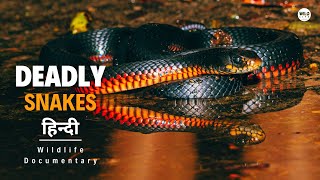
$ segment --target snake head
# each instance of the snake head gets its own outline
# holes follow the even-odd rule
[[[248,50],[241,49],[237,49],[235,48],[234,50],[233,48],[229,54],[228,62],[225,66],[225,70],[231,74],[242,74],[252,72],[255,70],[257,70],[261,67],[262,63],[262,61],[256,53],[252,51]]]
[[[240,125],[234,126],[230,129],[229,133],[234,139],[234,143],[238,145],[249,145],[258,144],[264,141],[266,136],[264,132],[259,125],[255,124],[249,124],[247,125]]]

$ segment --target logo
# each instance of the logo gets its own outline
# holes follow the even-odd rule
[[[311,13],[309,9],[305,8],[301,8],[298,12],[298,17],[301,21],[305,21],[304,22],[309,20],[311,17]]]

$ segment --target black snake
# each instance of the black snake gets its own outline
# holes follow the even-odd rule
[[[228,27],[213,29],[207,29],[202,26],[190,25],[181,28],[163,24],[148,24],[135,28],[109,28],[72,35],[67,35],[51,41],[42,48],[40,56],[40,62],[45,65],[108,65],[104,73],[101,87],[95,87],[93,82],[90,87],[76,87],[76,92],[83,93],[109,94],[131,90],[149,86],[147,94],[170,98],[216,98],[230,95],[238,92],[241,88],[244,80],[255,78],[259,79],[272,78],[287,74],[297,69],[304,62],[302,45],[295,34],[280,30],[245,27]],[[138,131],[145,132],[147,126],[147,132],[164,131],[194,131],[198,129],[223,132],[238,138],[240,134],[248,138],[240,138],[242,143],[259,143],[266,137],[258,125],[242,125],[242,123],[218,120],[208,120],[201,118],[173,115],[141,108],[123,106],[104,98],[97,98],[100,104],[94,114],[100,114],[107,120],[112,120],[121,124],[125,124],[129,127],[137,127]],[[93,77],[89,72],[86,77],[93,81]]]

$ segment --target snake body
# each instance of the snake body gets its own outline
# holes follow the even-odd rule
[[[296,69],[303,61],[302,46],[297,36],[292,33],[278,30],[246,27],[230,27],[215,29],[199,29],[195,31],[182,30],[181,28],[163,24],[147,24],[136,28],[110,28],[61,37],[46,44],[42,49],[40,56],[40,62],[46,65],[109,65],[104,74],[101,87],[95,87],[93,83],[91,87],[84,87],[76,88],[76,92],[83,93],[110,94],[163,83],[152,90],[153,94],[173,98],[215,98],[235,93],[242,87],[239,75],[253,72],[260,78],[269,78],[284,75]],[[93,78],[88,73],[87,78]]]
[[[131,90],[149,86],[145,90],[149,95],[170,98],[218,98],[236,93],[242,88],[243,80],[254,77],[262,79],[276,77],[288,74],[298,68],[304,61],[301,43],[295,34],[280,30],[244,27],[230,27],[214,29],[208,29],[201,25],[188,25],[181,28],[163,24],[148,24],[135,28],[110,28],[61,37],[47,43],[42,49],[40,55],[40,62],[45,65],[69,65],[73,66],[86,65],[103,65],[107,66],[103,76],[101,87],[94,87],[93,77],[88,71],[86,78],[91,80],[91,87],[76,87],[76,92],[83,93],[109,94]],[[117,103],[114,99],[105,99],[106,97],[97,98],[98,106],[94,113],[99,114],[107,120],[112,120],[122,128],[128,129],[145,133],[164,131],[176,131],[209,132],[215,134],[231,136],[235,141],[241,144],[254,144],[262,142],[265,137],[263,130],[257,125],[245,122],[241,122],[218,119],[214,117],[209,118],[189,116],[187,112],[179,115],[155,111],[135,106],[128,106]]]

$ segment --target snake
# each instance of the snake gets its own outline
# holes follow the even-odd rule
[[[90,81],[90,87],[75,87],[76,93],[109,95],[133,91],[140,89],[149,95],[172,99],[219,98],[235,94],[240,91],[247,80],[256,79],[269,79],[287,75],[299,68],[304,61],[302,46],[298,37],[293,33],[281,30],[250,27],[233,27],[207,28],[199,23],[186,24],[181,27],[164,24],[150,23],[136,27],[108,28],[71,35],[66,35],[50,41],[42,47],[40,54],[40,63],[47,66],[52,65],[63,65],[78,66],[101,65],[106,66],[100,87],[95,87],[93,75],[86,71],[86,76]],[[262,129],[257,125],[237,123],[231,121],[206,119],[202,118],[175,115],[136,107],[131,108],[106,101],[107,105],[98,106],[94,114],[100,114],[107,120],[112,120],[131,129],[142,132],[175,131],[190,131],[194,132],[208,130],[230,135],[239,141],[246,144],[255,144],[264,140],[265,135]]]

